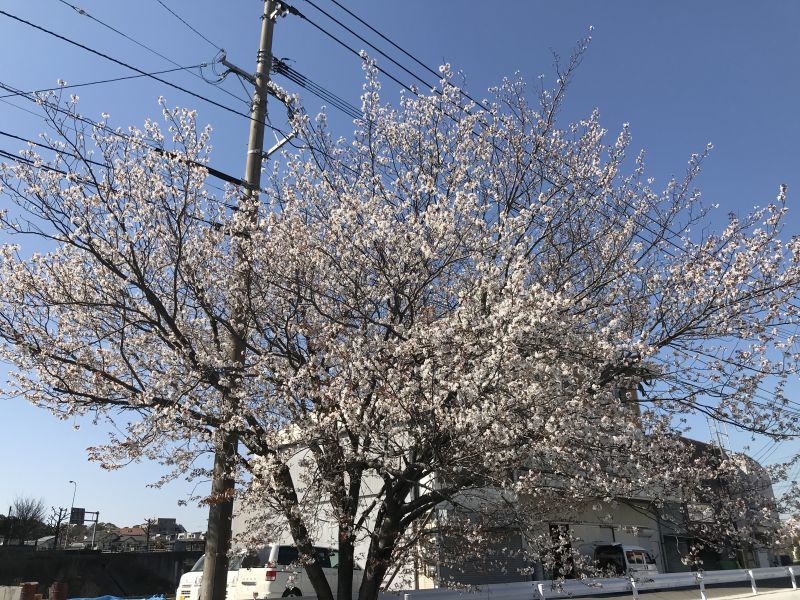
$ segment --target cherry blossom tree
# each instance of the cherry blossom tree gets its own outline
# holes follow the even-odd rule
[[[638,498],[713,505],[723,486],[729,501],[700,532],[709,543],[753,538],[774,523],[775,505],[769,495],[731,485],[742,480],[740,462],[714,449],[701,452],[682,437],[690,418],[700,416],[780,439],[797,434],[797,422],[782,386],[798,365],[793,333],[797,321],[798,239],[781,240],[785,193],[747,216],[731,215],[718,234],[692,183],[708,150],[690,159],[685,176],[658,188],[645,173],[643,155],[628,158],[629,128],[610,140],[596,113],[562,130],[554,118],[577,61],[560,73],[556,90],[542,90],[533,106],[523,81],[505,80],[489,103],[466,100],[445,66],[439,91],[404,97],[397,108],[381,102],[375,69],[368,63],[362,113],[353,142],[328,136],[324,119],[301,121],[309,149],[276,171],[267,209],[259,296],[277,303],[255,329],[274,332],[286,351],[269,356],[259,372],[272,381],[285,424],[269,450],[253,458],[245,503],[256,513],[252,532],[271,531],[264,514],[281,515],[299,547],[310,553],[316,521],[335,522],[340,552],[339,598],[348,598],[353,549],[360,541],[368,547],[360,600],[373,599],[395,565],[432,532],[430,516],[441,513],[464,541],[484,542],[498,524],[528,531],[533,554],[552,555],[552,541],[538,525],[557,506],[562,515],[593,501]],[[314,586],[320,598],[329,598],[328,589]]]
[[[15,391],[63,416],[83,415],[112,420],[120,430],[91,454],[109,468],[144,457],[172,466],[170,475],[197,474],[197,456],[226,447],[225,477],[239,481],[242,504],[252,515],[251,539],[264,542],[285,526],[304,557],[310,581],[320,600],[350,599],[357,546],[367,548],[359,599],[373,600],[398,565],[438,534],[480,545],[497,529],[512,527],[528,535],[532,555],[553,556],[552,542],[539,525],[552,511],[642,497],[685,503],[708,501],[712,481],[732,481],[742,465],[717,451],[700,453],[681,436],[697,414],[776,439],[799,433],[784,386],[797,369],[795,295],[800,275],[800,241],[782,238],[785,193],[746,217],[733,215],[714,233],[714,212],[703,207],[693,183],[707,151],[691,158],[685,176],[658,187],[645,173],[643,155],[629,157],[629,128],[610,140],[596,113],[563,128],[556,118],[580,52],[559,72],[556,89],[532,91],[520,80],[506,80],[479,104],[463,94],[446,65],[437,91],[404,96],[396,107],[382,101],[375,66],[367,60],[362,112],[351,141],[330,135],[324,116],[312,120],[297,110],[294,124],[305,147],[276,164],[270,187],[256,204],[234,190],[212,194],[206,184],[210,129],[198,131],[192,111],[165,109],[166,132],[153,122],[127,133],[84,123],[69,104],[66,114],[43,102],[53,129],[44,149],[26,149],[20,163],[0,169],[4,195],[16,204],[1,216],[4,229],[21,243],[4,246],[0,277],[0,331],[3,358],[15,364]],[[708,537],[743,536],[742,519],[769,521],[771,506],[731,501]],[[332,591],[313,555],[322,521],[333,522],[339,547],[338,589]],[[246,350],[238,361],[231,344]]]

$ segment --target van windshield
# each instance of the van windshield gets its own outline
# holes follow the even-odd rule
[[[203,554],[197,561],[191,569],[190,572],[199,572],[203,571],[204,560],[204,556]]]

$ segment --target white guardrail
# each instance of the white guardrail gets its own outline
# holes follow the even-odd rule
[[[386,593],[381,595],[383,600],[397,599],[400,594],[403,600],[544,600],[605,595],[632,594],[633,600],[637,600],[640,591],[666,591],[679,588],[697,588],[697,600],[707,600],[705,586],[711,584],[738,583],[749,583],[753,594],[758,594],[758,580],[786,579],[786,589],[797,590],[796,577],[800,576],[800,566],[751,569],[723,570],[643,575],[638,574],[631,578],[590,578],[579,580],[566,580],[560,584],[549,581],[539,581],[482,585],[473,591],[442,589],[404,591],[397,594]]]

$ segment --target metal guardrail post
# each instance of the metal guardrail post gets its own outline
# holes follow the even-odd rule
[[[790,577],[793,589],[793,590],[797,590],[797,585],[795,577],[795,573],[792,567],[787,567],[787,571]]]
[[[750,568],[746,571],[750,579],[752,591],[753,595],[757,595],[757,588],[755,578],[752,570]]]
[[[540,600],[546,600],[544,589],[544,585],[543,583],[539,583],[536,587],[537,587],[537,592]]]
[[[630,583],[634,600],[638,600],[639,596],[638,590],[635,578],[631,576],[630,581]]]
[[[410,600],[411,596],[409,593],[404,593],[403,596],[403,600]]]
[[[695,577],[700,589],[700,596],[701,600],[708,600],[704,582],[703,579],[703,575],[701,572],[697,572]]]

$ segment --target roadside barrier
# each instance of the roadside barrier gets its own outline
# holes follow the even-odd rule
[[[472,590],[454,590],[441,588],[425,590],[400,591],[403,600],[564,600],[574,597],[625,595],[630,594],[634,600],[639,600],[639,593],[649,591],[666,591],[680,589],[697,589],[697,600],[708,600],[705,586],[715,584],[749,584],[753,595],[758,595],[758,581],[785,579],[787,590],[797,590],[796,576],[800,574],[800,566],[751,569],[723,570],[641,575],[625,578],[591,578],[558,582],[548,580],[540,581],[482,585]],[[397,599],[398,594],[382,594],[383,600]]]

